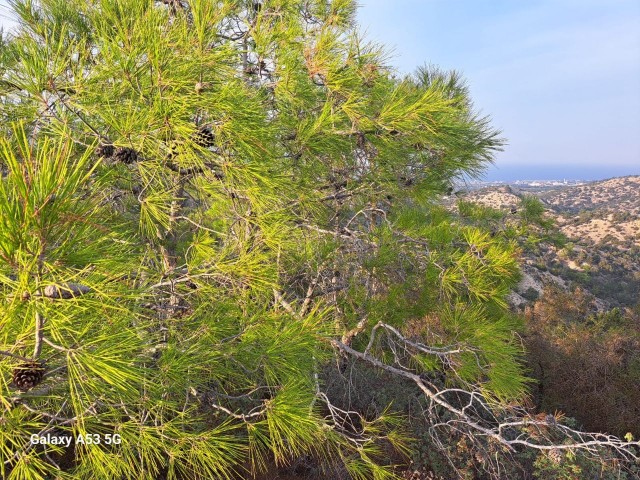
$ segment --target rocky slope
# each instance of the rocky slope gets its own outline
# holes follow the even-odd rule
[[[523,279],[511,299],[513,305],[522,307],[542,294],[545,286],[551,284],[566,288],[578,286],[594,295],[596,308],[603,309],[619,306],[628,307],[638,304],[640,297],[640,176],[629,176],[600,181],[578,186],[536,191],[530,189],[524,192],[513,186],[491,187],[466,193],[460,199],[502,210],[511,214],[517,214],[524,196],[533,194],[540,199],[545,206],[544,216],[554,221],[551,233],[562,233],[566,239],[560,242],[543,241],[533,245],[523,243]]]
[[[573,239],[579,239],[588,243],[597,244],[612,244],[624,249],[634,245],[640,245],[640,176],[630,176],[611,179],[540,195],[541,199],[556,213],[559,226],[564,234]]]
[[[561,213],[578,213],[582,211],[605,210],[614,212],[623,211],[636,216],[640,216],[640,176],[628,176],[599,181],[574,187],[565,188],[545,194],[540,194],[541,198],[555,210]]]

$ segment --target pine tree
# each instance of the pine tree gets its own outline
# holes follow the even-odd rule
[[[438,386],[471,385],[490,405],[501,406],[524,397],[526,382],[519,361],[521,350],[514,333],[520,322],[506,310],[506,297],[518,276],[516,244],[506,236],[493,237],[480,223],[458,219],[438,204],[456,177],[479,174],[504,143],[487,119],[476,114],[461,76],[428,66],[400,80],[388,66],[383,48],[364,41],[354,26],[355,4],[350,0],[191,1],[109,0],[14,0],[20,29],[1,44],[0,257],[0,475],[4,478],[235,478],[311,456],[325,469],[327,478],[393,478],[393,467],[386,462],[388,447],[406,452],[409,440],[399,416],[388,407],[371,415],[338,406],[325,387],[346,369],[365,363],[404,379],[453,416],[454,400],[433,396]],[[35,446],[28,443],[32,434],[102,435],[100,445]],[[462,412],[464,422],[490,429]],[[106,443],[107,435],[119,435],[121,444]]]

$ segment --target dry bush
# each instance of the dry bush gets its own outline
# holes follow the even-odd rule
[[[537,381],[536,402],[538,410],[551,411],[559,410],[578,420],[585,428],[622,436],[629,432],[636,436],[640,435],[640,388],[640,319],[633,311],[616,309],[603,313],[594,312],[593,300],[581,290],[566,292],[548,289],[542,299],[526,312],[527,326],[526,344],[530,366]]]

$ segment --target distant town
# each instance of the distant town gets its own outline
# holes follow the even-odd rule
[[[560,187],[573,187],[587,184],[592,182],[587,180],[564,179],[560,180],[520,180],[510,181],[498,180],[490,181],[472,180],[465,182],[464,187],[469,190],[476,190],[488,187],[511,186],[517,187],[518,189],[525,190],[529,189],[534,190],[541,190],[554,189]]]

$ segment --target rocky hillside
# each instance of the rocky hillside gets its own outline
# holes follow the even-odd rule
[[[623,211],[636,216],[640,216],[640,176],[627,176],[594,182],[584,185],[560,189],[549,193],[540,195],[543,200],[555,210],[561,213],[579,213],[583,211],[605,210],[614,212]]]
[[[636,305],[640,298],[640,176],[629,176],[600,181],[578,186],[536,191],[531,189],[524,192],[513,186],[491,187],[466,193],[460,199],[502,210],[511,215],[517,215],[525,195],[533,195],[539,198],[545,206],[545,216],[555,224],[546,232],[560,241],[543,241],[532,243],[523,238],[523,279],[511,300],[514,305],[521,306],[536,299],[549,284],[567,288],[578,286],[586,290],[595,297],[594,305],[601,309],[619,306],[628,307]]]
[[[514,187],[508,186],[501,187],[493,187],[470,192],[464,196],[464,200],[476,203],[493,208],[506,210],[510,210],[517,207],[522,199],[523,193]]]
[[[601,181],[548,193],[540,194],[541,199],[556,213],[559,226],[564,234],[571,239],[578,239],[584,242],[599,245],[613,245],[626,250],[633,245],[640,246],[640,176],[630,176]]]

